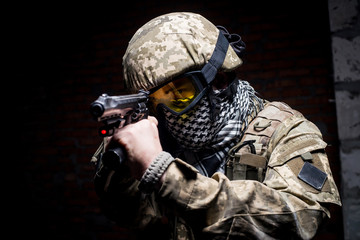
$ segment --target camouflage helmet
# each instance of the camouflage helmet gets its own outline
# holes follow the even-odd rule
[[[137,30],[129,43],[123,59],[123,67],[125,84],[130,91],[137,91],[140,89],[144,89],[148,90],[159,85],[172,78],[186,72],[201,69],[211,58],[215,48],[219,34],[219,29],[201,15],[187,12],[176,12],[156,17]],[[241,65],[242,61],[231,45],[228,45],[226,54],[222,63],[218,70],[226,72],[233,70]]]

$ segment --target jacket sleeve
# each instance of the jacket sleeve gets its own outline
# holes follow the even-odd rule
[[[111,220],[115,222],[119,225],[127,228],[137,230],[139,229],[144,230],[150,226],[161,220],[161,216],[160,211],[156,202],[154,194],[148,195],[142,194],[138,189],[139,182],[129,176],[129,170],[125,167],[117,171],[110,171],[103,167],[100,167],[100,170],[96,173],[94,181],[95,190],[99,198],[99,204],[103,214]]]
[[[193,167],[178,159],[170,165],[167,171],[165,180],[158,194],[163,204],[171,208],[187,221],[195,233],[200,234],[209,239],[237,239],[242,237],[246,239],[309,239],[314,236],[323,218],[329,216],[329,212],[322,204],[327,203],[340,204],[339,194],[333,179],[324,149],[326,145],[321,138],[321,134],[314,124],[305,120],[291,119],[286,121],[280,130],[275,132],[275,140],[270,143],[269,162],[264,182],[262,183],[250,180],[240,180],[230,181],[224,174],[216,173],[210,178],[205,177],[198,173]],[[306,153],[310,153],[311,158],[306,159],[310,164],[326,174],[326,181],[320,190],[316,189],[299,179],[298,175],[305,161],[301,156]]]

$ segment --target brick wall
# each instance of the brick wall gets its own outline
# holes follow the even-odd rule
[[[338,0],[329,0],[329,11],[332,45],[335,93],[339,140],[339,146],[341,169],[341,180],[342,208],[344,223],[344,240],[356,239],[360,237],[360,221],[359,217],[360,211],[360,166],[359,162],[360,146],[360,126],[359,122],[360,116],[360,52],[360,1],[356,0],[345,2]]]
[[[116,226],[104,217],[98,208],[92,182],[94,168],[88,161],[100,141],[97,135],[97,124],[89,117],[88,106],[100,93],[120,94],[125,92],[122,81],[121,58],[132,35],[140,26],[155,16],[172,11],[188,11],[199,12],[216,24],[226,26],[229,31],[241,34],[247,46],[244,64],[238,71],[239,77],[249,81],[265,99],[284,101],[303,113],[319,127],[329,145],[328,154],[335,179],[340,187],[337,130],[332,73],[330,41],[327,7],[326,3],[305,2],[286,4],[246,4],[234,7],[229,0],[217,2],[185,1],[170,4],[166,1],[139,3],[124,7],[91,7],[91,11],[82,8],[58,7],[30,11],[26,7],[13,15],[10,35],[13,36],[11,48],[12,56],[8,61],[12,64],[10,80],[15,84],[14,88],[22,99],[20,123],[20,148],[16,148],[15,161],[11,161],[16,174],[11,173],[11,200],[14,205],[9,221],[14,228],[12,233],[49,239],[130,239],[128,230]],[[331,207],[332,218],[316,239],[342,239],[342,217],[340,208]]]

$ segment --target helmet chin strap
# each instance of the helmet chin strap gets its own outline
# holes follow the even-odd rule
[[[201,70],[201,72],[208,85],[208,95],[210,103],[211,111],[211,120],[215,122],[218,117],[220,110],[220,106],[219,101],[221,100],[221,96],[217,96],[213,91],[211,85],[217,74],[220,67],[222,66],[225,59],[229,46],[233,48],[237,55],[240,56],[245,48],[245,43],[242,41],[240,36],[236,34],[230,34],[225,28],[221,26],[217,26],[219,33],[217,41],[212,55],[208,62],[204,66]],[[238,87],[234,80],[233,83],[226,88],[225,93],[228,97],[234,94],[234,90]]]
[[[212,89],[211,84],[215,78],[219,68],[222,66],[226,56],[227,51],[229,47],[229,42],[222,32],[223,30],[219,28],[219,33],[218,37],[213,54],[209,60],[204,66],[201,70],[201,72],[208,85],[208,94],[211,111],[211,121],[217,121],[220,110],[220,106],[219,102],[221,99],[214,93]]]
[[[210,106],[211,113],[210,117],[213,122],[218,120],[221,108],[220,110],[220,104],[225,98],[229,99],[230,102],[232,102],[233,98],[236,93],[239,83],[239,80],[238,82],[236,77],[225,89],[219,93],[215,93],[213,89],[211,87],[209,90],[208,94]]]

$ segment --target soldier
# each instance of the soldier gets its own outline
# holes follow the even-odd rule
[[[150,91],[150,102],[154,117],[118,129],[105,145],[117,143],[124,147],[127,153],[127,163],[115,172],[101,165],[95,177],[95,185],[104,213],[122,226],[134,228],[140,237],[152,237],[160,239],[310,239],[314,237],[322,221],[330,216],[327,204],[341,205],[337,188],[334,182],[325,151],[326,145],[318,128],[300,113],[281,102],[269,102],[258,97],[249,83],[238,79],[233,71],[243,63],[240,57],[245,45],[238,34],[229,34],[225,28],[216,26],[198,14],[182,12],[166,14],[153,19],[140,28],[131,39],[123,59],[124,78],[127,87],[135,92],[142,88]]]

